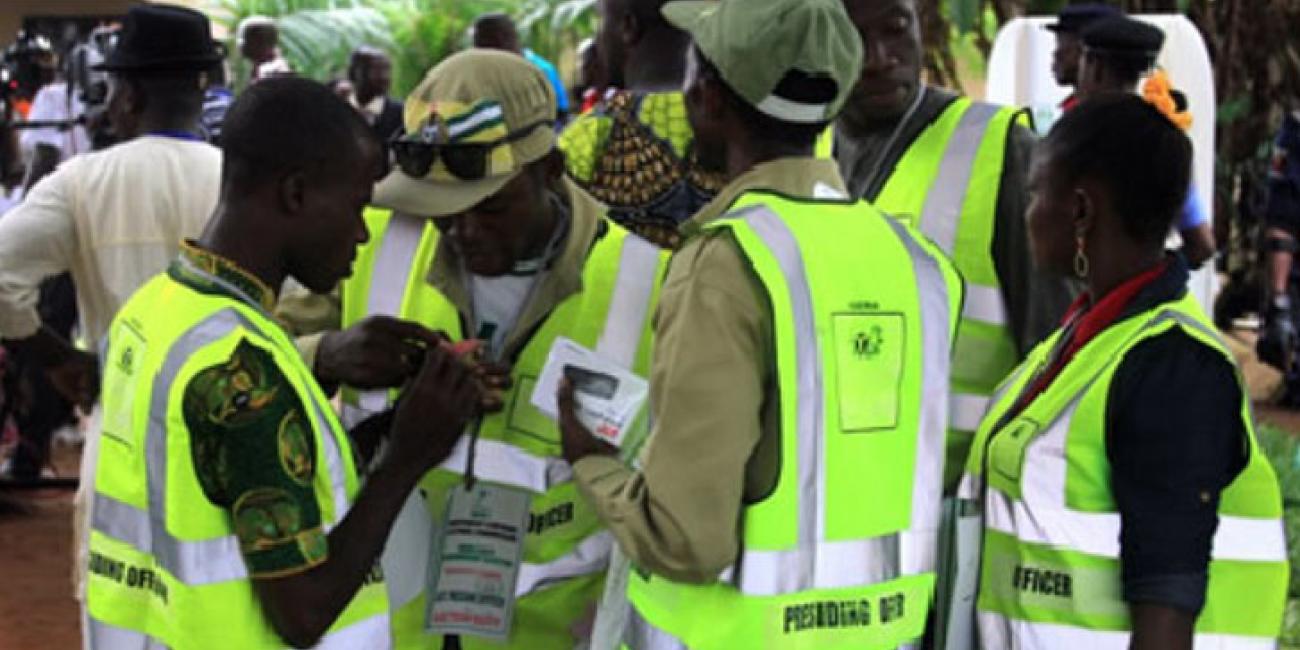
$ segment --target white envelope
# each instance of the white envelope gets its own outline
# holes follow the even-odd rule
[[[559,337],[552,346],[546,363],[530,399],[531,403],[542,412],[553,419],[558,420],[557,391],[561,380],[567,373],[574,385],[578,419],[597,437],[615,446],[621,446],[648,400],[649,384],[645,379],[567,338]]]

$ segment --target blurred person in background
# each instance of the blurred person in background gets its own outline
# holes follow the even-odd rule
[[[1118,14],[1094,21],[1081,30],[1082,51],[1079,66],[1076,97],[1081,99],[1113,93],[1141,93],[1162,97],[1170,115],[1178,115],[1180,128],[1189,129],[1192,121],[1184,94],[1173,89],[1165,73],[1158,70],[1151,74],[1165,41],[1165,35],[1159,28],[1137,19]],[[1193,184],[1174,227],[1182,239],[1182,253],[1193,270],[1198,269],[1215,254],[1217,246],[1208,209],[1202,202]],[[1138,88],[1139,80],[1151,73],[1141,92]]]
[[[392,81],[392,62],[388,55],[380,49],[370,46],[361,46],[351,53],[347,76],[352,88],[351,102],[371,127],[382,143],[401,133],[403,117],[403,103],[388,96]]]
[[[577,48],[578,69],[577,78],[571,93],[571,99],[580,103],[579,115],[588,113],[604,96],[608,82],[601,58],[594,38],[589,37],[583,40]]]
[[[478,17],[471,26],[473,47],[503,50],[521,55],[534,65],[542,70],[556,94],[557,100],[556,125],[563,125],[568,118],[570,102],[562,80],[554,65],[530,49],[523,46],[514,20],[508,15],[503,13],[490,13]]]
[[[1263,250],[1265,265],[1264,325],[1257,345],[1257,352],[1261,360],[1282,370],[1286,375],[1286,390],[1282,402],[1291,407],[1300,406],[1300,377],[1294,357],[1297,348],[1300,311],[1296,307],[1297,294],[1294,279],[1296,268],[1294,263],[1300,237],[1300,107],[1286,113],[1275,141],[1268,179],[1268,192],[1265,216],[1266,228],[1263,238]]]
[[[616,222],[660,246],[673,250],[682,242],[678,227],[713,198],[723,184],[722,174],[701,165],[691,126],[687,118],[682,87],[685,76],[685,56],[690,40],[686,33],[668,23],[660,13],[665,0],[602,0],[598,5],[600,24],[595,46],[606,84],[618,89],[590,112],[576,119],[561,135],[560,146],[566,155],[569,174],[578,184],[610,207],[610,216]]]
[[[108,117],[121,143],[105,150],[71,158],[37,184],[21,204],[0,219],[0,338],[47,371],[53,384],[68,401],[90,412],[99,392],[99,362],[94,354],[77,348],[64,336],[42,323],[39,310],[41,283],[47,278],[69,271],[76,285],[80,332],[90,350],[98,351],[115,312],[138,287],[166,266],[176,253],[182,238],[197,235],[216,205],[220,176],[220,153],[200,136],[199,120],[203,106],[205,74],[222,59],[205,16],[188,8],[150,3],[132,8],[126,17],[118,46],[100,68],[109,73]],[[97,426],[92,424],[86,438],[75,522],[81,532],[98,442]],[[85,566],[84,556],[74,564],[74,573],[80,577]],[[78,548],[84,541],[84,533],[77,532]]]
[[[294,74],[292,68],[286,59],[282,57],[278,47],[279,29],[274,19],[264,16],[251,16],[240,22],[237,29],[237,48],[243,58],[252,66],[249,79],[253,82],[271,76]]]

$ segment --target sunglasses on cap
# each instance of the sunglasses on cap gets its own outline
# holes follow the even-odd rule
[[[476,181],[484,179],[488,173],[491,154],[496,148],[525,138],[539,127],[553,125],[551,120],[542,120],[510,133],[497,140],[483,143],[466,143],[426,142],[413,133],[393,138],[388,144],[397,164],[404,174],[414,178],[423,178],[430,172],[436,160],[441,159],[448,172],[462,181]]]

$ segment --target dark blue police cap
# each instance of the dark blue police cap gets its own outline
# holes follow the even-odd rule
[[[1081,36],[1085,50],[1095,53],[1132,58],[1147,57],[1153,62],[1163,47],[1165,36],[1162,30],[1145,22],[1125,16],[1116,16],[1096,21],[1081,32]]]
[[[1085,28],[1100,19],[1122,15],[1121,11],[1115,7],[1102,3],[1092,2],[1067,6],[1059,13],[1057,22],[1047,26],[1048,30],[1060,33],[1078,34]]]

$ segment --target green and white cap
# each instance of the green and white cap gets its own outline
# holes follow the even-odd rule
[[[814,123],[830,121],[838,115],[858,80],[863,57],[861,40],[840,0],[680,0],[665,4],[661,11],[669,22],[690,34],[696,45],[732,90],[762,113],[782,121],[793,123]],[[834,82],[834,92],[817,97],[801,96],[786,82],[791,72],[815,79],[824,78]]]

